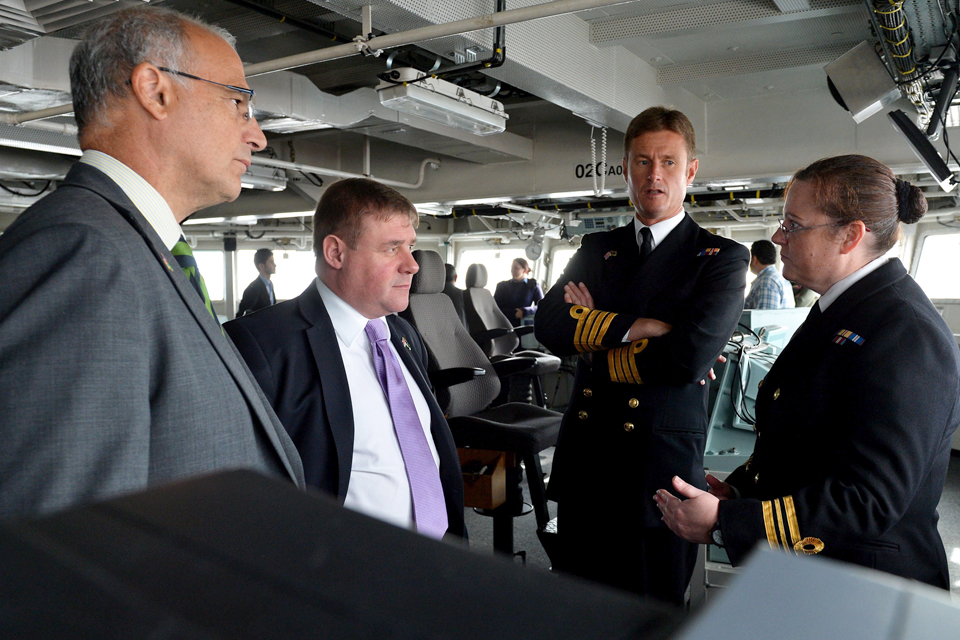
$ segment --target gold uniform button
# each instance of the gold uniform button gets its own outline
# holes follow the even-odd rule
[[[761,388],[764,382],[764,379],[760,379],[762,380],[758,381],[758,389]]]
[[[775,390],[773,394],[773,399],[776,400],[779,398],[780,394],[780,390],[779,388]]]
[[[638,400],[635,398],[631,398],[628,402],[629,407],[632,408],[637,408],[639,404]]]
[[[627,432],[632,432],[635,428],[633,423],[628,422],[626,423],[625,423],[623,429]]]
[[[756,473],[754,477],[754,483],[757,484],[758,484],[759,480],[759,473]]]
[[[581,420],[586,420],[588,417],[588,413],[585,411],[580,411],[578,415]]]
[[[583,391],[583,396],[588,398],[592,396],[593,392],[590,388],[585,388]]]

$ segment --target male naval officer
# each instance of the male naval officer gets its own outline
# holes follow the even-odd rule
[[[263,248],[256,251],[254,257],[254,263],[259,276],[247,286],[243,293],[236,316],[242,316],[275,304],[276,300],[271,276],[276,273],[276,262],[270,249]]]
[[[778,272],[775,265],[776,259],[776,246],[769,240],[762,239],[754,242],[751,246],[751,260],[749,264],[749,269],[756,277],[745,300],[744,309],[774,309],[795,308],[795,303],[792,285]]]
[[[590,355],[579,360],[574,390],[561,428],[548,495],[558,502],[558,539],[563,554],[556,564],[558,569],[673,603],[682,603],[695,563],[698,546],[679,540],[663,523],[652,497],[659,486],[682,470],[697,479],[692,483],[706,489],[703,462],[707,422],[708,387],[701,383],[734,330],[742,310],[748,251],[737,243],[702,230],[683,210],[683,199],[698,170],[693,126],[683,113],[656,106],[635,117],[625,135],[623,170],[636,215],[632,223],[612,231],[587,235],[565,272],[539,305],[535,321],[537,338],[554,353]]]
[[[409,200],[391,188],[368,179],[357,178],[335,182],[322,195],[313,221],[317,279],[298,297],[224,324],[302,455],[307,483],[333,496],[348,507],[437,539],[448,533],[464,537],[462,477],[452,435],[427,381],[427,350],[415,328],[393,314],[407,308],[411,282],[419,267],[412,255],[419,215]]]
[[[0,302],[0,517],[28,516],[144,488],[156,483],[230,467],[248,467],[304,485],[300,457],[250,374],[222,332],[199,286],[189,281],[174,255],[179,255],[192,276],[198,275],[178,224],[198,209],[236,198],[253,150],[262,148],[266,141],[252,115],[242,65],[225,32],[167,10],[140,7],[116,13],[94,26],[74,51],[69,67],[82,156],[56,191],[25,211],[0,238],[0,271],[17,275],[5,281]]]

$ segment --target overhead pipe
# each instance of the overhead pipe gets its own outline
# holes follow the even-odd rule
[[[557,0],[533,6],[504,11],[484,16],[375,37],[365,41],[353,42],[245,66],[245,75],[249,77],[306,66],[312,64],[390,48],[394,48],[423,41],[548,17],[620,4],[624,4],[634,0]],[[13,114],[3,120],[9,124],[18,124],[73,113],[72,103],[36,111]]]
[[[440,38],[527,21],[620,4],[626,4],[629,0],[556,0],[551,2],[500,12],[439,25],[431,25],[403,32],[382,35],[365,41],[335,46],[247,66],[244,71],[248,77],[290,69],[367,52],[376,53],[383,50]]]
[[[431,165],[438,169],[440,165],[440,160],[436,158],[428,158],[421,161],[419,171],[419,180],[414,184],[378,178],[371,176],[340,171],[321,167],[253,156],[251,160],[252,164],[260,166],[296,171],[306,173],[312,173],[340,178],[363,178],[368,177],[388,186],[412,190],[421,188],[424,180],[426,166]]]

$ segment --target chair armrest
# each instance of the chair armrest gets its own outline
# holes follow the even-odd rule
[[[537,359],[530,357],[506,357],[492,362],[495,371],[500,378],[527,371],[533,368],[537,365]]]
[[[499,327],[497,328],[489,329],[475,335],[474,338],[479,343],[495,339],[508,334],[512,332],[512,329],[508,328]]]
[[[466,367],[451,368],[433,371],[429,372],[429,377],[432,385],[437,388],[446,388],[473,380],[477,377],[485,375],[486,371],[482,368]]]
[[[518,327],[514,327],[513,332],[518,336],[523,336],[529,334],[533,332],[535,327],[532,325],[523,325]]]

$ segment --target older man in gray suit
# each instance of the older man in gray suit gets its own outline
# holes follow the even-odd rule
[[[7,274],[0,301],[0,518],[36,514],[143,488],[153,484],[230,467],[247,467],[286,478],[303,487],[302,465],[295,448],[199,292],[190,283],[171,252],[182,235],[178,224],[199,209],[236,198],[252,153],[267,142],[255,120],[241,62],[227,33],[167,10],[140,8],[118,12],[96,26],[76,48],[71,61],[71,82],[82,157],[56,191],[22,214],[0,238],[0,271]]]

